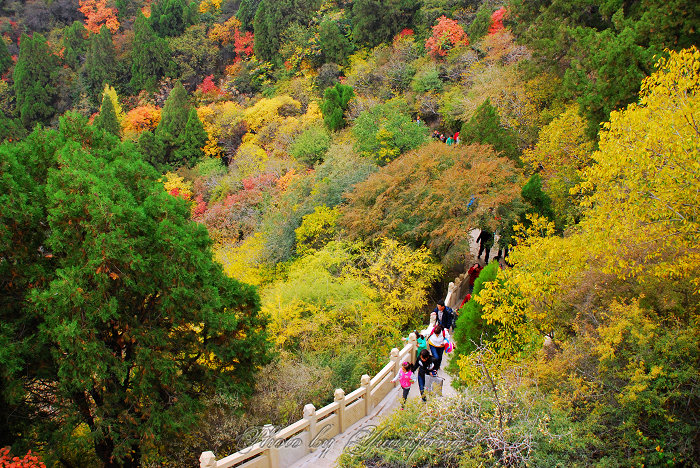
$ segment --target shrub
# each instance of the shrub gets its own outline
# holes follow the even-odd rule
[[[326,129],[318,125],[313,125],[298,136],[290,148],[290,154],[300,161],[310,166],[315,164],[323,160],[323,156],[330,146],[331,138]]]

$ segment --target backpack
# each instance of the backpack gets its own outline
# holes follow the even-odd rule
[[[399,380],[400,384],[403,388],[407,388],[411,386],[412,380],[412,372],[410,371],[402,371],[404,370],[400,371],[400,375]]]

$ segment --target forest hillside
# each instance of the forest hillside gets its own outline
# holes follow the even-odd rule
[[[0,442],[0,467],[194,467],[202,450],[213,450],[219,458],[247,446],[249,429],[265,424],[284,425],[301,418],[303,405],[329,403],[334,388],[355,389],[363,374],[376,372],[400,340],[423,325],[452,280],[478,262],[483,267],[454,327],[456,350],[450,365],[462,396],[451,405],[409,409],[387,420],[387,439],[410,439],[440,421],[440,438],[465,441],[456,452],[432,446],[406,454],[376,447],[342,456],[341,466],[696,466],[700,456],[700,217],[700,31],[700,3],[691,1],[533,0],[36,0],[1,2],[0,11]],[[479,259],[470,252],[475,232],[487,233]]]

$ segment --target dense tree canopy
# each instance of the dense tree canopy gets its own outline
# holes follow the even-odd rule
[[[0,147],[3,210],[0,227],[2,238],[2,277],[15,279],[2,282],[1,297],[3,406],[25,410],[4,415],[3,427],[17,427],[17,417],[28,418],[21,423],[36,428],[39,441],[68,436],[80,424],[88,425],[96,454],[105,466],[139,466],[146,443],[193,424],[201,397],[217,389],[245,393],[251,391],[251,375],[265,356],[264,321],[257,314],[259,301],[254,290],[226,277],[212,260],[207,230],[191,221],[185,202],[166,193],[157,180],[158,174],[144,162],[131,144],[121,144],[109,134],[93,130],[84,119],[73,114],[63,118],[60,131],[36,130],[24,143]],[[61,425],[50,425],[48,416],[60,419]]]
[[[397,33],[406,28],[412,28],[416,19],[416,15],[422,3],[418,0],[391,0],[387,1],[371,0],[355,0],[352,6],[353,38],[356,43],[373,47],[383,42],[389,42]]]
[[[44,37],[38,34],[31,37],[22,34],[19,57],[13,73],[17,107],[23,124],[28,128],[32,127],[35,123],[47,123],[54,117],[56,110],[55,106],[58,98],[58,81],[59,63],[58,58],[51,52]]]

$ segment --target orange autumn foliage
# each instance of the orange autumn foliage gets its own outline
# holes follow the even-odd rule
[[[98,33],[103,25],[107,27],[113,34],[119,29],[120,24],[117,18],[117,10],[106,6],[106,0],[79,0],[80,5],[79,9],[85,17],[85,26],[91,33]]]
[[[160,121],[161,117],[161,109],[149,104],[149,105],[140,106],[133,109],[127,113],[123,125],[123,129],[125,138],[129,138],[134,137],[141,132],[145,130],[151,131],[155,129]]]

